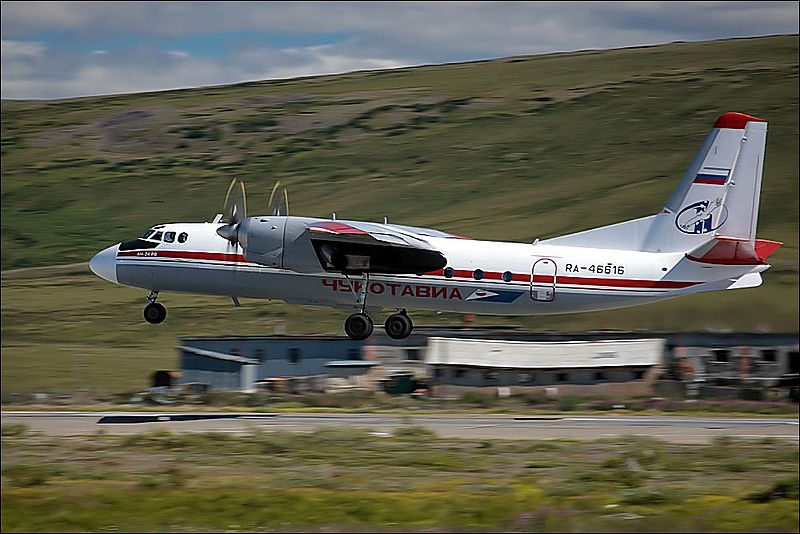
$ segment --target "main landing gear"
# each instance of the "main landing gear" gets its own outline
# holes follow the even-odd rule
[[[373,333],[374,327],[373,321],[366,312],[366,307],[367,291],[369,284],[369,274],[364,272],[363,281],[357,295],[356,305],[359,309],[359,312],[351,315],[347,318],[344,324],[345,333],[353,340],[362,340],[367,338]],[[413,329],[413,323],[404,310],[401,310],[397,313],[389,316],[386,320],[384,326],[386,333],[390,338],[398,340],[407,338],[411,333]],[[350,285],[355,294],[355,289],[352,281]]]
[[[159,324],[165,320],[167,313],[166,308],[161,304],[156,301],[158,294],[158,290],[153,290],[147,298],[151,302],[145,307],[143,315],[146,321],[151,324]]]

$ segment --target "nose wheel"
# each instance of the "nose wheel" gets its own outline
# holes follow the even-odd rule
[[[164,321],[166,317],[167,313],[166,308],[162,304],[158,303],[151,303],[146,306],[144,310],[144,317],[147,322],[151,324],[158,324]]]
[[[158,295],[158,291],[152,291],[148,297],[147,297],[150,302],[145,308],[143,314],[145,320],[151,324],[159,324],[165,320],[167,314],[166,307],[156,301]]]

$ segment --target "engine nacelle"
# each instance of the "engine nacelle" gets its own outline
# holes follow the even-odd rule
[[[364,272],[388,274],[419,274],[443,268],[448,262],[439,251],[394,246],[377,243],[365,243],[341,241],[336,242],[310,237],[308,227],[325,219],[288,216],[248,217],[237,225],[221,227],[218,231],[220,235],[239,243],[247,260],[267,266],[286,269],[303,273],[333,272],[358,273]]]
[[[266,216],[264,217],[249,217],[241,222],[237,231],[237,239],[244,252],[244,256],[250,261],[272,267],[289,269],[298,272],[319,272],[323,270],[319,260],[310,242],[307,230],[308,226],[321,219],[289,216]]]

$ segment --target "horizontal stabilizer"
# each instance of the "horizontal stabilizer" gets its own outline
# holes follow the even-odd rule
[[[735,289],[740,289],[751,288],[760,286],[763,282],[761,275],[758,273],[748,273],[737,279],[734,283],[726,288],[730,290]]]
[[[756,239],[754,243],[747,239],[717,236],[686,254],[687,259],[703,263],[726,265],[761,265],[766,264],[766,259],[783,244],[779,242]]]

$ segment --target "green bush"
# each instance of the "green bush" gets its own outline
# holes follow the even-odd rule
[[[17,487],[30,487],[45,485],[51,477],[51,472],[41,466],[29,465],[13,465],[3,468],[2,473],[3,477],[7,477],[11,485]]]
[[[660,504],[666,502],[667,500],[666,496],[661,492],[657,490],[644,488],[637,488],[624,491],[621,498],[621,502],[625,504],[638,505],[645,505]]]
[[[419,440],[431,440],[438,439],[438,435],[432,430],[420,425],[405,425],[394,429],[393,434],[396,438]]]
[[[751,502],[764,503],[777,499],[791,499],[796,500],[800,499],[800,477],[795,477],[783,479],[775,482],[772,486],[766,489],[753,492],[745,498]]]
[[[578,408],[579,403],[579,399],[572,397],[569,397],[558,400],[558,409],[561,411],[572,411]]]
[[[494,398],[482,393],[475,391],[466,391],[462,396],[460,400],[464,403],[469,404],[478,405],[482,407],[486,407],[492,404],[495,400]]]
[[[21,423],[13,423],[9,424],[2,425],[2,437],[11,436],[22,436],[26,434],[28,430],[28,425]]]
[[[162,473],[145,475],[138,482],[139,487],[147,489],[171,489],[183,487],[187,477],[177,468],[170,468]]]

